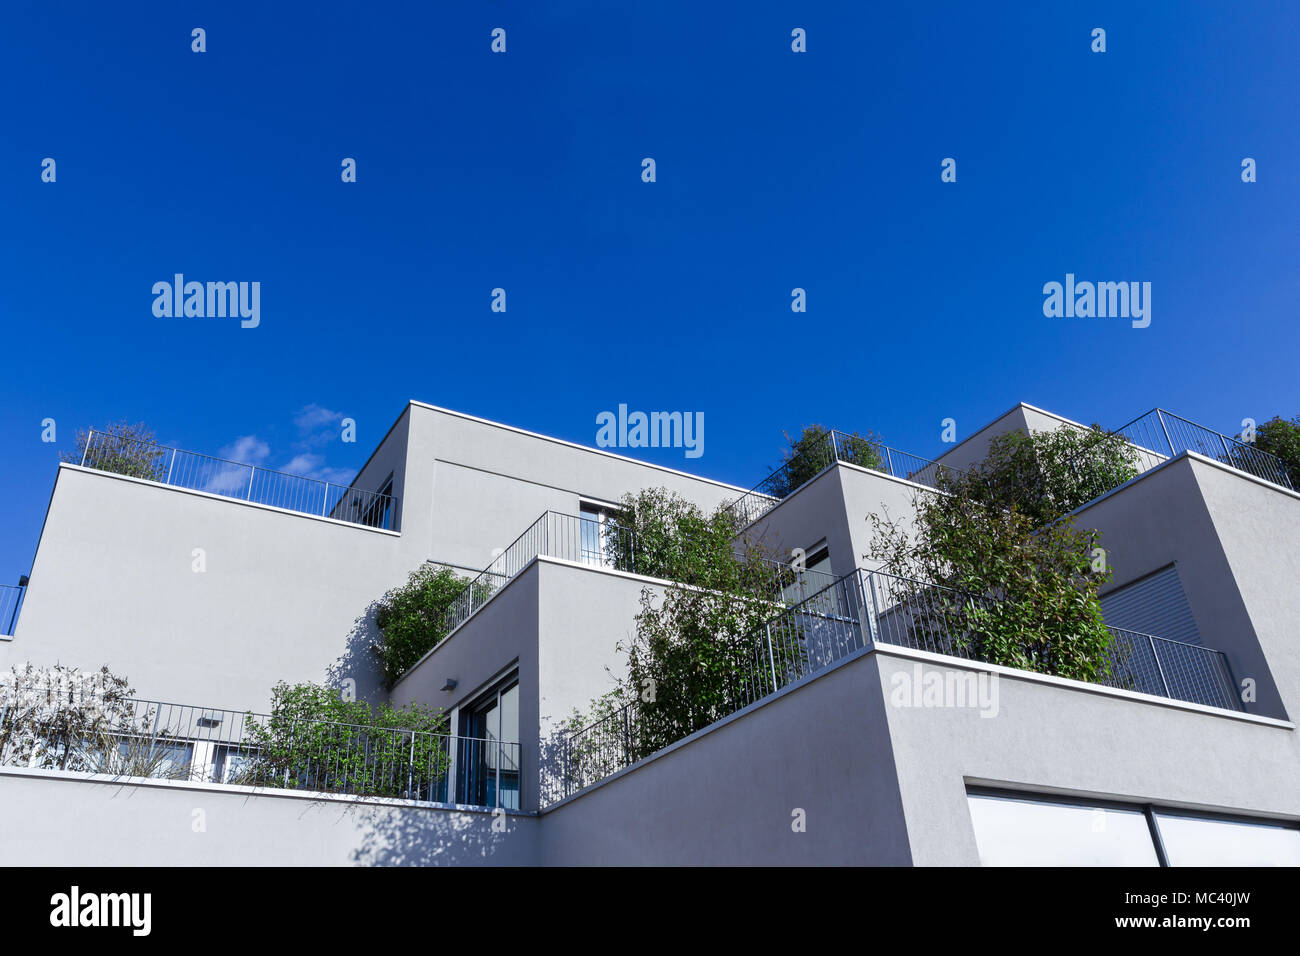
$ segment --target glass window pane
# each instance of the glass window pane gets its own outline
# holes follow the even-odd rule
[[[500,702],[500,740],[508,742],[517,742],[519,738],[519,685],[515,684],[501,693]]]
[[[580,558],[584,563],[599,564],[602,557],[600,513],[589,509],[584,508],[580,512]]]
[[[1170,866],[1300,866],[1300,830],[1272,824],[1239,822],[1157,813],[1156,818]]]
[[[1074,805],[987,795],[972,794],[968,797],[981,863],[985,866],[1159,866],[1158,860],[1145,815],[1140,811]]]

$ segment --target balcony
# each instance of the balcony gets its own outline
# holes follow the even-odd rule
[[[473,579],[446,612],[445,632],[448,636],[462,625],[535,558],[545,556],[590,566],[638,574],[649,573],[645,560],[639,557],[634,533],[611,519],[600,520],[546,511],[482,572]],[[773,600],[784,606],[798,602],[831,584],[836,579],[830,573],[806,569],[798,570],[786,563],[771,560],[763,562],[769,574],[764,586]]]
[[[933,488],[937,487],[940,473],[948,468],[933,461],[903,452],[874,440],[831,430],[773,472],[750,491],[728,505],[739,527],[744,527],[757,520],[833,463],[839,462],[867,468]]]
[[[1284,463],[1274,455],[1236,438],[1225,435],[1159,408],[1155,408],[1109,433],[1123,437],[1136,452],[1138,472],[1146,471],[1185,452],[1194,452],[1289,490],[1295,490]],[[1114,485],[1097,490],[1098,495],[1110,490]]]
[[[861,466],[932,488],[939,487],[941,474],[958,474],[948,466],[894,449],[874,440],[832,430],[728,506],[741,528],[755,521],[834,462]],[[1194,452],[1290,490],[1295,490],[1285,466],[1276,456],[1234,437],[1227,436],[1157,407],[1113,431],[1099,431],[1098,444],[1119,435],[1134,450],[1137,473],[1144,472],[1185,452]],[[1070,463],[1089,500],[1108,492],[1129,478],[1126,474],[1115,474],[1115,469],[1093,467],[1088,455],[1091,443]]]
[[[317,721],[128,698],[116,698],[41,686],[18,686],[0,683],[0,766],[92,773],[117,778],[134,777],[319,794],[387,798],[491,808],[519,809],[522,750],[519,743]],[[256,728],[274,728],[273,740]]]
[[[0,636],[10,636],[14,634],[19,613],[26,588],[25,584],[26,578],[17,586],[0,585]]]
[[[394,530],[397,500],[389,495],[302,476],[297,476],[104,432],[89,432],[81,462],[81,466],[186,489],[205,492],[303,514],[318,516],[383,530]]]
[[[903,647],[988,664],[979,636],[960,629],[970,607],[996,604],[991,599],[966,596],[948,589],[879,572],[857,570],[777,615],[750,636],[744,663],[732,676],[728,703],[703,725],[684,728],[681,738],[805,679],[868,647]],[[1112,640],[1093,684],[1238,712],[1244,711],[1225,654],[1214,649],[1107,626]],[[558,795],[563,798],[638,761],[664,746],[662,728],[648,729],[651,717],[637,704],[627,705],[604,718],[566,736],[561,745]]]

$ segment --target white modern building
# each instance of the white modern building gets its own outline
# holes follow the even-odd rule
[[[889,579],[868,566],[872,512],[907,515],[917,494],[932,494],[936,471],[980,461],[995,434],[1083,426],[1023,403],[932,461],[879,445],[880,467],[857,465],[832,432],[824,468],[781,496],[739,487],[411,401],[347,489],[159,446],[144,476],[115,473],[90,449],[83,464],[60,464],[26,592],[1,598],[0,667],[56,664],[123,674],[187,776],[112,776],[8,762],[0,766],[0,857],[8,864],[858,864],[875,865],[1300,863],[1300,748],[1291,711],[1300,707],[1300,556],[1300,496],[1271,456],[1159,410],[1118,429],[1138,450],[1141,473],[1076,510],[1078,526],[1100,530],[1114,574],[1101,599],[1106,622],[1129,643],[1124,679],[1098,685],[994,665],[918,644],[890,597]],[[794,588],[785,588],[757,648],[791,621],[802,622],[802,667],[771,675],[766,691],[729,716],[647,757],[617,752],[618,730],[596,728],[603,752],[597,762],[560,725],[610,688],[643,594],[673,586],[608,558],[605,540],[623,494],[662,486],[709,510],[727,503],[770,550],[808,556]],[[265,712],[276,681],[325,683],[370,701],[421,702],[449,712],[447,777],[392,798],[238,784],[228,772],[244,712]],[[447,636],[389,689],[374,661],[373,603],[426,561],[474,578]],[[948,688],[938,707],[919,689]]]

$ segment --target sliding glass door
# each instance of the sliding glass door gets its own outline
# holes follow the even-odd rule
[[[512,677],[499,685],[473,705],[461,712],[461,737],[458,755],[458,802],[474,805],[520,809],[519,687],[517,677]]]

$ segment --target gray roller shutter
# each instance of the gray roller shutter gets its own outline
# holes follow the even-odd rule
[[[1200,638],[1175,565],[1171,565],[1102,597],[1100,602],[1104,618],[1107,624],[1178,641],[1199,644]]]

